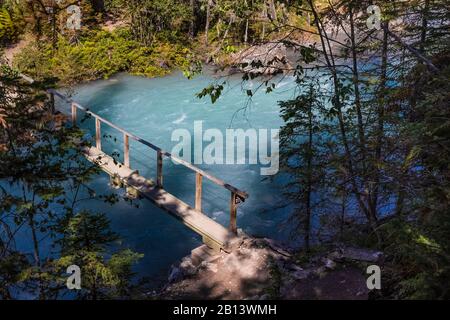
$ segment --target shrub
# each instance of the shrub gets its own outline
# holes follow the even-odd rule
[[[126,27],[112,32],[104,31],[89,31],[81,36],[78,43],[73,44],[63,37],[58,38],[57,48],[53,50],[51,44],[45,44],[40,47],[34,44],[24,49],[16,59],[15,64],[23,72],[38,79],[52,76],[58,78],[61,84],[66,85],[88,80],[107,78],[118,72],[128,72],[149,77],[164,76],[176,68],[183,69],[188,68],[190,64],[189,58],[190,50],[176,44],[156,43],[149,47],[141,45],[132,38],[130,32]]]
[[[12,18],[10,14],[6,8],[0,8],[0,43],[8,42],[12,40],[16,37],[17,33],[17,30],[15,26]]]

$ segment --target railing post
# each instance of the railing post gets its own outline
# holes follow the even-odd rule
[[[202,180],[203,176],[199,173],[196,173],[196,183],[195,204],[195,208],[196,210],[201,212],[202,210]]]
[[[102,146],[101,145],[101,122],[97,117],[96,119],[96,148],[100,150],[101,150]]]
[[[77,108],[75,104],[76,103],[72,103],[71,108],[72,124],[75,127],[77,123]]]
[[[237,197],[236,193],[232,192],[231,194],[230,205],[230,231],[234,233],[235,234],[237,234]]]
[[[129,149],[129,137],[125,132],[124,134],[124,165],[128,168],[130,168],[130,164]]]
[[[162,188],[163,186],[163,171],[162,173],[163,167],[163,156],[161,151],[159,149],[157,152],[157,186],[158,188]]]

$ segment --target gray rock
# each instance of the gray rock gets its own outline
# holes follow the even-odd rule
[[[261,298],[260,296],[258,300],[269,300],[270,299],[270,295],[269,294],[265,294],[261,296]]]
[[[343,257],[341,252],[337,250],[335,251],[334,251],[329,254],[328,253],[328,258],[332,260],[341,260]]]
[[[280,297],[288,296],[291,291],[293,290],[294,286],[292,279],[285,279],[280,287],[280,289],[279,294],[282,296]]]
[[[168,282],[170,283],[174,283],[179,281],[183,279],[184,276],[182,271],[180,268],[173,266],[172,266],[170,271],[169,273]]]
[[[287,267],[288,270],[296,272],[298,271],[302,271],[305,270],[301,267],[297,265],[293,264],[289,264]]]
[[[191,276],[197,273],[197,268],[193,265],[192,261],[189,257],[185,257],[180,264],[179,268],[180,268],[183,274],[186,275]]]
[[[295,272],[294,272],[291,274],[294,279],[299,280],[307,279],[311,274],[311,270],[299,270]]]
[[[242,230],[244,229],[238,228],[237,233],[238,237],[244,238],[248,238],[249,237],[247,233],[244,232],[246,231]]]
[[[326,258],[324,262],[325,263],[325,267],[330,270],[331,270],[335,269],[337,265],[333,260]]]
[[[218,268],[217,264],[213,263],[208,263],[207,268],[209,270],[215,273],[217,273],[218,269]]]
[[[379,251],[369,250],[370,249],[350,248],[346,248],[342,249],[342,257],[345,259],[360,261],[369,262],[376,262],[382,257],[383,253]]]
[[[315,275],[319,276],[320,278],[324,277],[327,273],[327,268],[324,266],[322,266],[318,268],[314,271]]]
[[[218,267],[216,263],[212,263],[205,261],[204,261],[200,264],[200,268],[205,269],[211,271],[215,273],[217,273],[218,269]]]
[[[284,248],[279,244],[274,241],[275,240],[264,238],[264,240],[272,250],[278,254],[279,254],[286,257],[291,257],[292,255],[288,250],[287,248]]]
[[[287,263],[287,264],[284,263],[282,264],[283,268],[282,270],[286,271],[285,272],[293,274],[297,272],[302,272],[303,270],[303,268],[295,264],[291,263]]]

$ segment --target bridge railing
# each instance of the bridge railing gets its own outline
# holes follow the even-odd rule
[[[124,165],[130,169],[130,139],[134,140],[144,145],[157,152],[157,162],[156,185],[159,188],[163,188],[163,161],[164,157],[168,158],[175,162],[180,164],[196,173],[195,200],[195,209],[202,212],[202,194],[203,178],[207,178],[214,183],[230,191],[230,223],[229,228],[233,233],[237,234],[237,205],[247,199],[249,195],[245,192],[219,179],[199,168],[186,161],[175,156],[163,150],[157,146],[129,132],[94,113],[58,92],[58,91],[51,89],[48,91],[52,97],[57,96],[67,103],[71,104],[71,117],[72,125],[76,126],[77,122],[77,114],[79,109],[95,119],[95,145],[97,149],[102,150],[102,141],[101,130],[102,124],[107,125],[123,134],[124,142]]]

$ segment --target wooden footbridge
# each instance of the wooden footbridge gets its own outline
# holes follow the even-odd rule
[[[189,163],[176,157],[147,141],[121,128],[78,104],[55,90],[51,89],[49,92],[54,102],[55,95],[71,105],[71,123],[76,126],[78,109],[84,112],[95,120],[95,146],[83,147],[82,151],[88,160],[97,165],[104,171],[110,175],[112,183],[118,186],[127,188],[128,192],[147,199],[175,217],[192,230],[201,235],[204,243],[210,248],[216,251],[221,249],[228,250],[236,239],[237,229],[237,205],[248,198],[248,194],[217,178]],[[182,201],[164,189],[163,178],[163,165],[164,159],[169,159],[186,167],[196,173],[195,186],[195,203],[193,207]],[[202,183],[203,177],[230,191],[230,224],[228,229],[208,217],[202,210]],[[130,165],[130,139],[137,141],[157,153],[156,183],[139,175],[138,171],[132,169]],[[123,153],[124,163],[120,163],[111,156],[102,151],[102,125],[108,126],[123,134],[124,144],[124,149]]]

